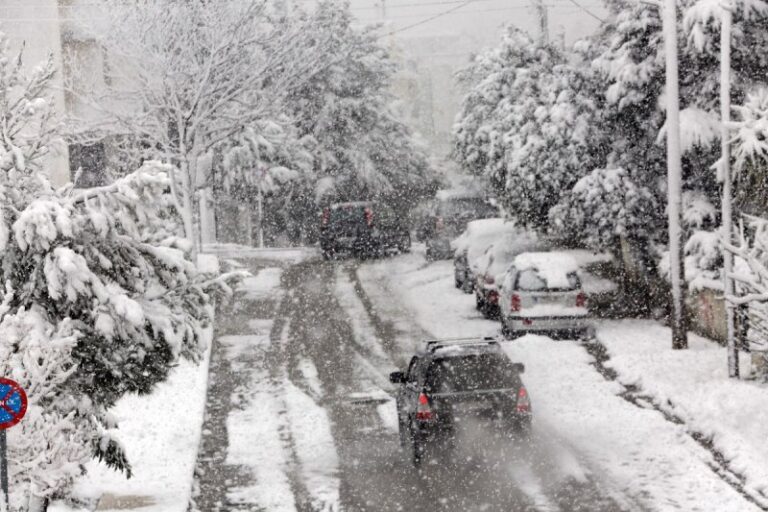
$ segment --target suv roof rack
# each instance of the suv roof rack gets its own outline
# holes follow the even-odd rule
[[[440,348],[449,346],[472,345],[498,345],[498,341],[495,337],[486,336],[484,337],[465,337],[449,338],[430,340],[426,340],[426,352],[433,352]]]

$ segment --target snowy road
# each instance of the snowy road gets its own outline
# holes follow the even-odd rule
[[[373,280],[363,285],[358,276],[359,264],[351,261],[328,263],[312,260],[291,266],[252,260],[248,264],[255,276],[244,287],[219,326],[214,354],[203,444],[198,466],[198,494],[195,504],[198,510],[361,511],[427,510],[432,511],[601,511],[644,510],[594,479],[562,437],[545,423],[539,426],[530,445],[519,445],[499,439],[479,426],[463,435],[455,453],[417,472],[399,446],[388,372],[405,365],[415,346],[427,335],[405,304],[393,300],[381,301],[390,291]]]

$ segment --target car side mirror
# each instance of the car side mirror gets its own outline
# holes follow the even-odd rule
[[[513,367],[516,372],[519,373],[524,373],[525,371],[525,365],[522,363],[513,363]]]
[[[406,378],[405,374],[401,371],[397,371],[390,373],[389,378],[390,382],[396,384],[402,384],[406,382]]]

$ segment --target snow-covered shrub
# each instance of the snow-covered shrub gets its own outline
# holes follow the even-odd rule
[[[738,112],[739,120],[733,122],[734,129],[733,150],[737,169],[744,169],[750,165],[759,164],[766,165],[768,161],[768,87],[764,87],[751,92],[747,97],[745,104],[741,106],[735,106],[734,109]]]
[[[747,306],[749,311],[748,320],[748,338],[753,348],[764,356],[768,356],[768,220],[755,217],[746,217],[746,222],[741,224],[738,239],[734,244],[726,244],[725,249],[733,253],[735,261],[735,269],[733,277],[736,284],[736,296],[727,296],[726,300],[737,306]],[[764,369],[768,369],[768,365],[764,365]],[[763,377],[768,378],[768,374]]]
[[[652,195],[646,190],[635,185],[624,169],[596,169],[578,181],[571,191],[550,212],[550,224],[553,234],[566,239],[578,238],[591,246],[606,248],[614,248],[618,237],[622,236],[647,237],[651,236],[646,218],[657,206]]]
[[[147,393],[168,374],[173,364],[181,358],[198,359],[204,348],[200,333],[211,321],[211,293],[226,288],[227,277],[202,275],[188,258],[189,245],[177,238],[179,224],[171,209],[169,166],[149,161],[143,167],[108,186],[90,189],[54,188],[46,177],[46,155],[50,152],[55,131],[47,91],[54,73],[50,59],[26,77],[20,66],[21,59],[10,58],[4,39],[0,37],[0,212],[0,283],[5,284],[0,317],[0,371],[25,385],[31,401],[29,417],[14,431],[10,467],[14,480],[13,510],[43,510],[48,498],[61,495],[91,456],[130,474],[130,465],[115,435],[108,409],[127,392]]]

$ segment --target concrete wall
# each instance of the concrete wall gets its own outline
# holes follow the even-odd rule
[[[0,29],[10,37],[13,51],[16,52],[24,46],[23,66],[27,69],[31,69],[52,54],[57,69],[62,70],[61,31],[60,12],[57,0],[0,0]],[[56,145],[55,151],[50,156],[46,166],[53,184],[62,185],[70,180],[69,162],[67,149],[63,142]],[[51,92],[57,112],[64,113],[66,108],[61,74],[59,74]]]

